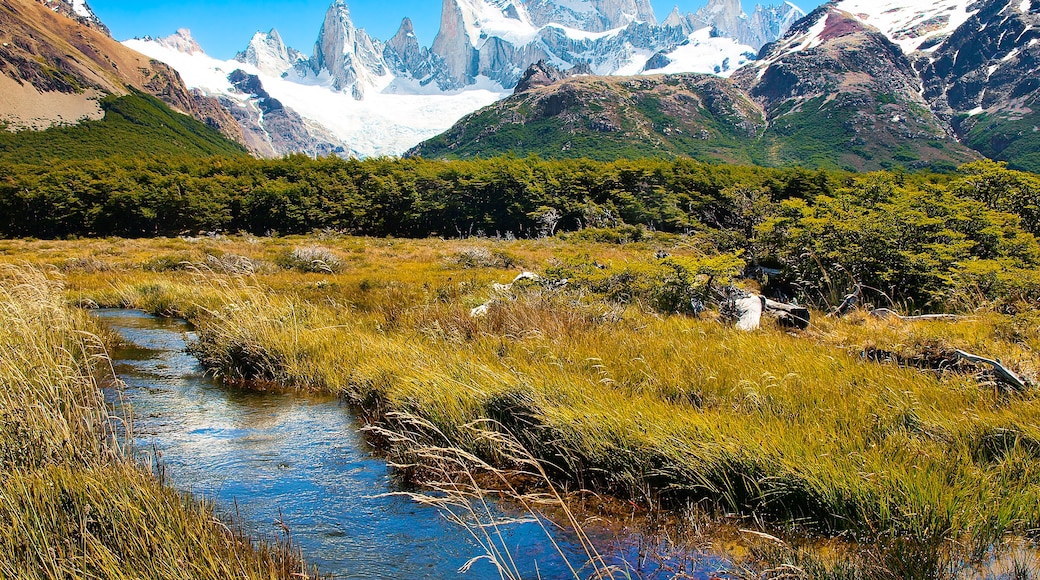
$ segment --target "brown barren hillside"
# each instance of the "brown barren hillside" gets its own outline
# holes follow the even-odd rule
[[[127,48],[107,35],[104,30],[90,27],[35,0],[0,0],[0,121],[10,129],[30,128],[43,129],[56,124],[74,123],[83,118],[99,118],[102,114],[98,98],[106,94],[126,95],[131,87],[156,96],[172,108],[196,118],[221,131],[230,138],[241,141],[239,126],[216,101],[195,94],[187,89],[177,73],[170,67]]]

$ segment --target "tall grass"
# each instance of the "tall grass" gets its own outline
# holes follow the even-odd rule
[[[1034,318],[980,311],[959,322],[908,323],[853,316],[841,321],[814,315],[815,328],[795,335],[770,326],[757,333],[741,333],[711,319],[661,315],[636,299],[619,302],[613,288],[573,285],[560,290],[532,287],[500,297],[485,318],[470,318],[468,310],[492,297],[492,281],[508,281],[516,273],[450,259],[477,242],[342,240],[326,243],[349,263],[338,273],[301,274],[283,270],[241,279],[203,270],[156,273],[134,270],[133,263],[149,253],[146,245],[119,250],[124,270],[98,270],[75,276],[71,297],[185,314],[197,323],[200,339],[194,350],[212,371],[230,381],[274,381],[343,394],[378,424],[403,412],[433,426],[449,447],[498,469],[501,458],[470,426],[487,421],[516,438],[556,481],[664,506],[702,505],[781,529],[790,524],[805,532],[848,540],[856,551],[857,569],[875,577],[953,577],[1017,537],[1036,538],[1040,531],[1040,398],[1035,390],[1011,395],[980,382],[973,368],[916,368],[875,362],[863,354],[873,348],[912,357],[952,347],[1000,357],[1027,378],[1037,376],[1040,333]],[[488,252],[506,252],[528,268],[587,260],[590,272],[614,262],[625,276],[599,276],[597,284],[629,284],[631,276],[654,269],[652,245],[603,246],[547,240],[505,243],[487,240]],[[232,240],[216,248],[262,260],[302,243],[298,240],[250,242]],[[804,555],[788,553],[792,566],[809,561]]]
[[[84,312],[67,308],[60,283],[39,270],[26,267],[4,267],[0,272],[0,412],[0,528],[0,578],[144,578],[167,579],[204,578],[289,578],[303,572],[303,564],[291,546],[255,544],[215,519],[211,508],[166,487],[134,462],[118,423],[122,418],[108,414],[102,390],[102,380],[114,379],[103,344],[91,331],[93,327]]]

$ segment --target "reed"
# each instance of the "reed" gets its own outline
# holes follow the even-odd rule
[[[7,267],[0,269],[0,419],[0,522],[0,578],[143,578],[166,579],[201,578],[293,578],[305,571],[300,555],[287,543],[256,543],[216,519],[211,507],[170,489],[134,461],[123,418],[109,414],[102,390],[114,378],[105,348],[85,312],[67,307],[59,279],[34,267]]]

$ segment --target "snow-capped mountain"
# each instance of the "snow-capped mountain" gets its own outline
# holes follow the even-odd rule
[[[370,37],[365,31],[354,26],[345,0],[334,0],[327,12],[310,63],[312,71],[319,77],[326,75],[330,78],[332,89],[338,91],[350,91],[355,99],[362,100],[368,88],[380,88],[389,82],[389,75],[383,58],[381,45]]]
[[[441,26],[431,47],[420,46],[411,21],[405,17],[396,35],[384,43],[355,26],[345,0],[334,0],[328,9],[310,57],[284,44],[276,30],[257,33],[234,61],[221,62],[206,56],[185,31],[166,39],[129,40],[126,45],[177,68],[189,86],[239,107],[232,111],[252,140],[253,151],[266,155],[303,151],[314,154],[330,150],[358,156],[398,154],[448,127],[464,115],[508,94],[531,63],[544,61],[564,71],[579,66],[597,76],[697,72],[727,76],[755,57],[758,43],[778,38],[802,12],[790,4],[758,8],[751,17],[739,11],[739,0],[711,0],[716,12],[682,16],[676,11],[659,25],[648,0],[443,0]],[[299,115],[304,131],[295,123],[289,140],[269,133],[272,110],[265,110],[259,91],[245,91],[227,78],[238,69],[257,78],[255,83],[279,105],[278,112]]]
[[[134,39],[123,42],[126,46],[171,66],[178,71],[186,84],[211,96],[219,97],[243,126],[244,132],[255,136],[247,145],[257,154],[275,157],[296,151],[319,155],[333,153],[346,156],[367,156],[396,155],[417,143],[442,131],[459,118],[504,96],[502,88],[485,80],[483,86],[473,86],[464,91],[426,95],[370,91],[359,101],[352,90],[342,91],[332,89],[334,81],[326,69],[318,76],[310,67],[311,60],[302,61],[304,70],[298,65],[280,73],[277,69],[265,71],[255,65],[235,60],[223,61],[198,52],[188,54],[155,39]],[[262,102],[269,97],[277,102],[275,109],[300,118],[299,125],[279,118],[279,127],[284,128],[288,122],[295,137],[286,136],[270,125],[271,103]],[[245,87],[230,79],[237,77],[236,71],[255,76]],[[350,62],[345,58],[338,62]]]
[[[907,2],[903,0],[840,0],[834,5],[837,9],[850,13],[862,22],[878,29],[907,54],[920,50],[934,51],[944,39],[969,20],[971,16],[977,13],[980,2],[976,0],[933,0],[929,2]]]
[[[758,4],[751,15],[745,14],[739,0],[710,0],[709,4],[688,16],[689,26],[695,29],[705,26],[713,27],[720,34],[734,39],[741,44],[751,46],[757,51],[763,46],[780,38],[793,24],[806,15],[802,10],[789,1],[776,6],[766,6]]]
[[[62,14],[80,22],[81,24],[100,31],[110,37],[110,32],[107,27],[96,15],[85,0],[41,0],[41,3],[57,13]]]
[[[280,76],[307,59],[305,55],[299,51],[286,46],[275,28],[266,33],[258,31],[251,40],[246,50],[237,54],[235,60],[252,66],[269,76]]]

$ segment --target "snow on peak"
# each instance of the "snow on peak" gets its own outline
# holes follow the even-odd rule
[[[655,69],[643,71],[643,74],[700,73],[729,77],[739,68],[755,58],[755,50],[750,46],[740,44],[733,38],[713,36],[711,27],[707,27],[696,31],[689,35],[688,41],[670,52],[662,54],[668,61],[665,66]]]
[[[73,0],[73,11],[79,16],[86,18],[95,18],[95,16],[84,0]]]
[[[479,50],[491,37],[497,37],[516,46],[526,45],[537,37],[538,29],[533,24],[525,6],[517,0],[456,0],[456,4],[461,12],[466,34],[472,47]]]
[[[154,59],[164,62],[176,69],[188,87],[246,106],[250,95],[244,95],[229,81],[228,76],[237,69],[256,75],[269,95],[297,113],[308,123],[318,125],[341,141],[346,151],[357,156],[398,155],[419,143],[445,131],[463,116],[507,96],[509,92],[485,79],[477,78],[478,83],[464,91],[432,94],[391,94],[380,92],[367,92],[363,100],[356,100],[351,93],[333,90],[327,74],[304,78],[294,75],[272,75],[250,64],[234,60],[224,61],[213,58],[202,52],[186,53],[157,40],[131,39],[123,44]]]
[[[174,34],[164,38],[157,39],[156,42],[161,45],[175,51],[190,55],[203,53],[201,46],[194,40],[189,29],[185,28],[181,28]]]
[[[677,28],[682,27],[684,20],[680,14],[679,9],[677,5],[675,5],[669,15],[662,23],[663,26],[668,26]]]
[[[304,59],[303,55],[297,51],[286,46],[275,28],[266,33],[259,31],[255,33],[246,50],[236,55],[236,60],[253,66],[271,76],[279,76],[292,68],[296,64]]]
[[[967,21],[979,11],[972,6],[977,4],[976,0],[930,0],[926,2],[908,2],[904,0],[839,0],[835,7],[851,14],[859,20],[878,29],[907,54],[915,52],[926,46],[925,51],[933,50],[939,45],[929,42],[950,34]]]

